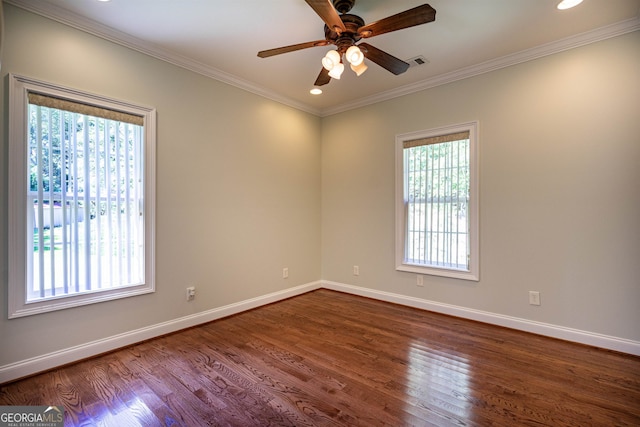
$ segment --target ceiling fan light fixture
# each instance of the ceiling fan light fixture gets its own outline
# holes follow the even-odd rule
[[[353,45],[348,48],[346,52],[346,58],[349,63],[355,66],[357,66],[363,63],[364,59],[364,55],[360,49],[357,46]]]
[[[332,69],[328,72],[329,76],[335,79],[339,80],[341,75],[342,74],[344,70],[344,66],[342,63],[338,62],[338,63],[334,65]]]
[[[356,74],[358,76],[359,76],[365,72],[367,70],[368,66],[363,62],[362,62],[358,65],[351,64],[350,67]]]
[[[322,60],[322,67],[314,83],[315,86],[324,86],[332,79],[340,79],[347,62],[357,75],[361,75],[368,67],[363,63],[365,58],[378,65],[393,74],[398,75],[406,72],[410,65],[386,52],[364,42],[360,43],[360,39],[389,33],[435,21],[436,10],[428,4],[423,4],[366,25],[363,18],[348,13],[357,0],[306,0],[306,2],[324,22],[324,39],[259,51],[257,57],[264,58],[318,46],[333,45],[332,50],[326,53]]]
[[[326,70],[331,71],[331,70],[334,66],[334,63],[330,59],[325,56],[325,57],[322,58],[322,65]]]
[[[584,0],[562,0],[557,6],[558,9],[563,10],[571,8],[576,6],[582,2]]]
[[[323,57],[322,62],[323,67],[329,71],[331,71],[336,65],[340,63],[341,59],[341,56],[337,50],[331,50]]]

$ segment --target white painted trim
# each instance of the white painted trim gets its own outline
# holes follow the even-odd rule
[[[246,300],[120,334],[2,366],[0,366],[0,384],[11,381],[57,367],[170,333],[216,320],[322,288],[333,290],[463,318],[583,344],[640,356],[640,342],[554,325],[508,316],[382,291],[335,282],[321,280]]]
[[[261,87],[218,69],[183,56],[175,52],[169,52],[149,43],[67,11],[51,3],[46,3],[35,0],[4,0],[5,2],[107,40],[180,67],[231,85],[266,98],[318,116],[324,117],[384,101],[485,73],[585,45],[639,30],[640,30],[640,16],[529,49],[440,75],[428,79],[329,108],[320,110]]]
[[[318,281],[279,291],[231,304],[153,325],[57,351],[6,365],[0,367],[0,384],[11,381],[40,372],[87,358],[150,339],[232,315],[315,290],[321,288],[321,282]]]
[[[155,239],[156,189],[156,108],[131,103],[63,86],[9,73],[9,188],[9,216],[8,297],[8,315],[9,319],[69,308],[155,292]],[[28,94],[32,92],[128,113],[142,117],[144,121],[144,147],[142,151],[145,177],[143,183],[144,207],[144,280],[138,285],[53,299],[49,298],[43,301],[27,303],[25,283],[29,283],[28,262],[26,258],[25,238],[27,226],[27,182],[24,178],[27,174],[27,143],[28,139],[27,128]]]
[[[322,287],[328,289],[412,307],[485,323],[564,340],[616,351],[633,355],[640,356],[640,342],[566,327],[509,316],[442,303],[399,294],[392,293],[335,282],[327,281],[322,281]]]

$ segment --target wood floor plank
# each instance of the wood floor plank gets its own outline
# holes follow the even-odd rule
[[[291,402],[287,399],[282,399],[258,381],[252,377],[251,373],[238,359],[237,354],[242,354],[242,351],[236,351],[227,343],[222,347],[215,346],[213,341],[197,349],[190,347],[194,341],[186,333],[178,337],[180,348],[188,354],[189,358],[196,361],[194,367],[209,380],[210,384],[207,389],[230,406],[226,413],[245,414],[249,419],[234,425],[260,425],[257,421],[268,412],[271,412],[268,418],[277,425],[313,425],[306,415],[298,411],[295,402]],[[192,358],[194,352],[199,352],[205,356]],[[200,365],[198,360],[206,360],[205,365]],[[197,339],[202,337],[203,332],[199,331]],[[268,408],[278,408],[273,410]]]
[[[363,408],[359,408],[360,412],[365,411],[367,415],[373,417],[368,421],[362,418],[361,414],[360,419],[363,424],[385,422],[391,425],[397,425],[403,419],[411,418],[411,415],[405,411],[397,411],[402,405],[389,396],[377,392],[376,388],[368,387],[368,391],[365,395],[359,396],[360,403],[364,405]],[[339,374],[343,378],[339,380],[339,383],[347,385],[356,382],[360,385],[362,381],[366,381],[366,377],[372,371],[366,366],[361,366],[362,371],[356,375],[349,377],[349,373],[345,371],[345,375]],[[330,341],[322,341],[319,343],[326,353],[327,348],[331,347],[336,341],[334,336]],[[317,369],[317,371],[340,369],[337,362],[328,364],[324,369]],[[328,397],[334,400],[340,398],[340,394],[333,388],[333,394]],[[345,399],[349,400],[348,396],[353,397],[353,392],[347,387]],[[383,380],[376,378],[374,382],[378,382],[382,381],[387,382],[392,381],[392,378],[386,378]],[[344,355],[345,348],[338,348],[335,350]],[[356,350],[357,355],[369,357],[368,355]],[[315,390],[322,390],[325,388],[321,385],[318,389],[314,384]],[[295,341],[299,343],[306,340],[296,338]],[[416,418],[416,423],[423,424],[422,420]],[[346,423],[346,425],[353,425],[355,420]],[[240,331],[240,329],[234,329],[234,333]],[[363,387],[354,387],[357,391]],[[297,345],[300,350],[304,345]],[[335,378],[336,374],[332,374],[332,378]],[[250,333],[250,331],[244,331],[244,333]],[[345,414],[341,414],[343,420]],[[303,384],[300,388],[305,388]],[[391,403],[387,403],[390,399]]]
[[[65,405],[65,426],[83,426],[367,426],[640,426],[640,357],[636,357],[332,291],[320,290],[139,344],[55,370],[0,386],[0,405]]]

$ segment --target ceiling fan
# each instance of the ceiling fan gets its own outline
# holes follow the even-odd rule
[[[321,86],[330,82],[331,78],[339,79],[344,67],[342,60],[343,54],[353,71],[358,75],[365,71],[367,67],[364,63],[364,58],[368,59],[396,75],[403,73],[409,68],[409,64],[365,42],[356,45],[360,40],[434,21],[436,12],[430,5],[424,4],[367,25],[361,17],[348,13],[354,5],[356,0],[305,0],[308,5],[316,12],[325,23],[324,29],[325,39],[296,44],[262,51],[258,52],[258,56],[263,58],[313,47],[332,45],[336,45],[336,50],[329,51],[322,61],[323,67],[315,82],[315,86]]]

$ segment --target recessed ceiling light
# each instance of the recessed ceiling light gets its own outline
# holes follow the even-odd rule
[[[579,4],[584,0],[562,0],[557,6],[558,9],[563,10],[571,8]]]
[[[310,93],[314,95],[318,95],[322,94],[322,90],[321,89],[316,87],[316,88],[311,89],[310,92]]]

